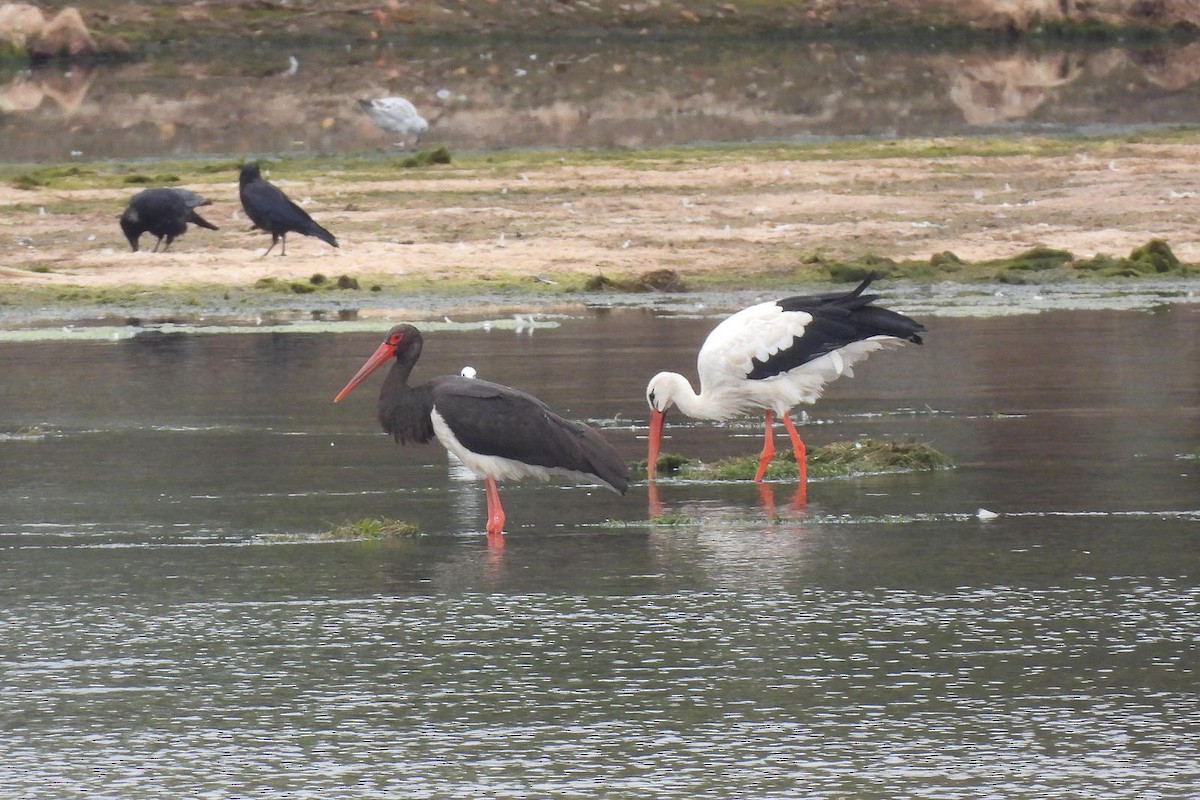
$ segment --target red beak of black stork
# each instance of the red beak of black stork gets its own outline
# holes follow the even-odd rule
[[[392,336],[380,345],[377,349],[333,400],[334,404],[338,402],[366,379],[370,374],[395,356],[396,349],[400,336]]]

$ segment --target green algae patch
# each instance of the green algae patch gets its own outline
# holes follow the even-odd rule
[[[254,289],[270,292],[278,292],[296,294],[311,294],[319,291],[360,290],[359,281],[355,278],[345,274],[332,279],[321,273],[315,273],[307,281],[297,280],[283,280],[272,277],[268,277],[257,280],[253,285]]]
[[[1063,268],[1076,259],[1070,251],[1046,247],[1036,247],[1011,257],[985,262],[983,265],[992,267],[1001,272],[1014,271],[1023,271],[1040,272],[1048,270]]]
[[[409,169],[450,164],[452,159],[450,151],[446,147],[442,146],[431,150],[422,150],[405,157],[394,160],[391,164],[396,168]]]
[[[817,448],[810,452],[808,462],[809,475],[815,477],[842,477],[861,474],[926,471],[948,469],[954,466],[953,460],[927,443],[910,440],[884,440],[865,439],[846,442],[837,442]]]
[[[418,527],[414,523],[388,518],[365,518],[339,524],[327,531],[318,533],[302,533],[270,534],[260,537],[264,543],[281,544],[356,542],[371,541],[375,542],[412,540],[419,535]]]
[[[608,520],[593,527],[608,529],[655,528],[680,528],[698,525],[701,520],[695,517],[676,513],[664,513],[651,516],[643,520]]]
[[[419,534],[418,526],[410,522],[387,518],[365,518],[355,521],[346,522],[335,527],[321,537],[322,540],[336,541],[351,540],[378,540],[413,537]]]
[[[600,274],[585,280],[582,288],[586,291],[608,291],[628,293],[659,292],[675,293],[688,291],[688,286],[679,273],[672,269],[661,269],[643,273],[642,275],[625,278],[613,278]]]
[[[992,281],[1009,284],[1043,284],[1085,280],[1124,278],[1182,277],[1197,274],[1197,266],[1182,262],[1174,253],[1168,242],[1162,239],[1152,239],[1124,256],[1101,254],[1081,259],[1069,250],[1047,247],[1036,247],[1005,258],[968,262],[949,250],[935,253],[926,261],[897,261],[874,253],[846,258],[815,254],[803,257],[793,273],[802,272],[816,280],[823,278],[840,283],[858,282],[873,274],[884,278],[926,282],[938,280],[953,280],[966,283]]]
[[[678,476],[685,470],[700,463],[687,457],[677,454],[661,452],[656,461],[656,475],[660,477],[671,476]],[[629,465],[633,476],[643,478],[647,476],[648,459],[643,459]]]
[[[852,441],[836,442],[808,450],[808,473],[810,478],[842,478],[860,475],[931,471],[951,468],[955,465],[952,459],[929,444],[912,440],[857,439]],[[675,454],[660,454],[656,475],[696,481],[744,481],[753,479],[758,467],[758,454],[719,460],[711,463],[698,462]],[[766,480],[796,480],[797,468],[794,455],[790,450],[778,454],[769,465],[765,476]],[[646,460],[631,465],[634,475],[646,476]]]
[[[1153,239],[1146,244],[1132,250],[1128,257],[1118,258],[1103,254],[1077,262],[1075,268],[1095,272],[1104,277],[1141,277],[1165,274],[1189,274],[1191,270],[1179,260],[1165,240]]]

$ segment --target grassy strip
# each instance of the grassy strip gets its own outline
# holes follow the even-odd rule
[[[474,177],[510,177],[538,167],[582,167],[591,165],[666,171],[732,163],[787,161],[831,161],[901,158],[923,159],[1026,156],[1040,158],[1077,154],[1120,156],[1124,145],[1195,143],[1198,134],[1193,130],[1177,129],[1121,136],[1053,138],[1026,137],[1009,139],[955,138],[886,140],[849,139],[820,143],[723,144],[641,149],[620,148],[519,150],[479,153],[450,153],[445,147],[398,156],[364,153],[282,156],[259,160],[263,167],[291,180],[316,180],[335,172],[342,178],[366,181],[397,179],[396,170],[417,171],[422,179]],[[238,158],[161,159],[148,162],[105,161],[36,165],[0,162],[0,181],[22,189],[111,189],[149,185],[225,183],[235,181],[244,159]]]

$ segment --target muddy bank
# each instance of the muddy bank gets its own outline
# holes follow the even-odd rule
[[[137,46],[150,47],[172,39],[207,40],[217,37],[285,38],[294,40],[325,37],[379,38],[386,36],[512,35],[538,38],[549,35],[591,35],[621,31],[632,33],[675,31],[685,36],[718,32],[790,32],[806,35],[890,35],[897,31],[984,31],[1008,36],[1041,31],[1077,31],[1093,37],[1106,31],[1138,32],[1196,28],[1200,15],[1190,0],[1159,0],[1153,3],[1130,3],[1125,0],[833,0],[817,3],[798,3],[785,0],[728,0],[716,3],[698,3],[687,0],[648,0],[644,2],[547,0],[506,3],[493,0],[392,0],[369,4],[331,0],[211,0],[188,3],[133,3],[128,0],[92,0],[85,11],[90,26],[123,36]]]
[[[182,58],[174,53],[116,64],[0,69],[0,137],[7,143],[0,156],[6,162],[60,163],[115,158],[214,157],[221,154],[397,151],[400,137],[376,127],[357,100],[400,93],[416,104],[430,125],[421,147],[445,146],[456,153],[534,148],[652,148],[696,143],[803,142],[848,138],[1058,134],[1081,130],[1096,134],[1200,124],[1200,44],[1019,47],[917,49],[900,43],[802,43],[783,37],[726,36],[682,39],[666,37],[551,38],[544,42],[483,41],[468,37],[426,45],[391,41],[293,49],[275,42]]]
[[[214,200],[204,215],[221,230],[191,229],[165,253],[130,252],[115,219],[140,184],[130,186],[128,165],[97,165],[0,177],[0,307],[9,315],[74,313],[81,308],[133,315],[155,313],[252,315],[275,309],[331,312],[364,308],[550,308],[596,302],[644,302],[645,294],[796,291],[833,281],[856,281],[866,268],[914,285],[961,284],[969,295],[989,295],[994,287],[1113,286],[1103,293],[1121,295],[1127,286],[1147,284],[1151,295],[1187,296],[1200,258],[1200,138],[1179,134],[1154,140],[989,142],[973,140],[594,153],[519,153],[473,156],[405,170],[392,161],[320,159],[273,162],[270,177],[340,238],[339,250],[303,236],[290,238],[287,257],[262,256],[270,238],[250,228],[238,201],[234,163],[142,164],[138,180],[176,180]],[[1153,239],[1166,243],[1168,258],[1129,261]]]

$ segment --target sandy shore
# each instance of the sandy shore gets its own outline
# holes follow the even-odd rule
[[[166,253],[129,252],[115,219],[135,189],[0,189],[0,289],[7,304],[20,303],[23,293],[44,299],[47,289],[73,290],[82,301],[90,291],[185,291],[199,287],[248,289],[264,279],[307,281],[315,274],[353,276],[365,292],[373,285],[452,291],[466,281],[477,287],[570,286],[596,275],[624,278],[670,268],[686,281],[737,286],[823,279],[814,257],[854,258],[868,253],[899,261],[924,260],[947,250],[970,262],[1007,257],[1039,245],[1068,250],[1082,258],[1100,253],[1122,255],[1153,238],[1165,239],[1183,262],[1200,262],[1200,141],[1086,143],[1046,152],[974,155],[905,155],[834,159],[702,151],[693,159],[572,164],[533,159],[503,168],[451,165],[422,172],[361,178],[330,172],[293,181],[282,164],[271,178],[341,239],[337,250],[311,238],[291,236],[286,256],[261,256],[270,238],[250,228],[237,200],[236,176],[214,184],[188,184],[214,201],[203,214],[222,229],[216,232],[193,228]]]

